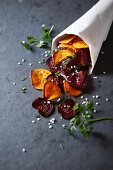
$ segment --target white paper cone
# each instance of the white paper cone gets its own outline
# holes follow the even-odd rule
[[[113,0],[101,0],[87,12],[81,17],[76,21],[68,27],[54,38],[52,42],[52,49],[55,49],[59,41],[60,40],[66,36],[66,34],[73,34],[77,35],[81,38],[88,44],[90,52],[91,57],[92,65],[89,71],[90,74],[92,72],[99,54],[103,41],[105,41],[109,31],[111,25],[113,20]]]

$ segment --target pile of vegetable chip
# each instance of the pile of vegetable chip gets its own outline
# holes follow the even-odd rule
[[[92,130],[93,128],[91,125],[96,122],[105,120],[109,120],[113,119],[109,117],[94,118],[94,110],[93,103],[89,101],[84,102],[82,105],[77,102],[77,97],[84,93],[88,82],[87,81],[88,73],[91,62],[90,54],[88,46],[81,38],[75,35],[70,34],[65,37],[58,42],[57,48],[46,61],[46,68],[48,69],[42,68],[38,68],[31,70],[30,75],[31,82],[33,87],[37,90],[42,90],[42,96],[35,99],[32,103],[33,108],[37,109],[40,115],[44,117],[48,117],[52,115],[55,111],[55,107],[57,108],[57,112],[62,116],[62,118],[70,120],[70,126],[67,130],[69,134],[74,135],[74,131],[81,133],[83,137],[87,138]],[[42,35],[35,38],[32,36],[28,36],[26,41],[22,41],[21,44],[28,50],[32,50],[32,45],[40,48],[48,45],[51,41],[51,34],[53,29],[53,25],[49,30],[46,27],[44,23],[42,26]]]

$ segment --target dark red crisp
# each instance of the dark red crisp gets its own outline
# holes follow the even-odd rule
[[[75,57],[74,59],[73,59],[69,62],[67,66],[67,70],[68,72],[72,72],[79,69],[79,65]]]
[[[35,99],[32,103],[33,108],[37,109],[39,113],[40,114],[44,117],[48,117],[53,114],[54,110],[54,106],[50,103],[52,102],[45,100],[47,99],[42,98],[38,97],[40,98]]]
[[[87,76],[85,72],[81,71],[77,72],[74,72],[70,74],[67,76],[67,80],[71,86],[77,89],[82,90],[86,87],[87,83],[86,78]]]
[[[81,66],[89,66],[91,64],[91,60],[90,53],[88,48],[82,48],[78,50],[77,53],[76,62]]]
[[[63,72],[61,71],[65,72],[65,74],[70,70],[67,70],[67,67],[69,63],[72,59],[72,57],[70,56],[68,56],[62,60],[58,65],[60,71]]]
[[[73,109],[73,108],[76,103],[76,101],[75,103],[72,99],[68,99],[62,103],[58,106],[58,113],[61,114],[64,119],[70,119],[74,117],[78,112],[78,111]]]
[[[46,62],[46,64],[52,73],[54,73],[58,71],[58,67],[54,65],[54,63],[52,57],[48,58],[48,60]]]
[[[60,74],[60,72],[56,72],[56,76],[54,73],[50,75],[47,77],[47,81],[51,81],[55,83],[56,85],[60,87],[60,89],[64,90],[63,89],[63,77],[59,75],[57,76],[56,77],[57,73]]]

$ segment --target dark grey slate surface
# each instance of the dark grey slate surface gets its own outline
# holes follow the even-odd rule
[[[31,107],[32,100],[37,96],[42,94],[34,90],[31,86],[29,78],[23,82],[21,80],[22,76],[25,75],[29,76],[30,69],[41,67],[43,66],[37,63],[42,58],[41,54],[43,50],[38,49],[33,54],[24,50],[18,42],[28,35],[35,35],[40,32],[40,29],[42,22],[48,25],[55,24],[55,31],[54,35],[56,35],[65,28],[77,19],[95,4],[98,0],[79,0],[55,0],[25,0],[21,1],[13,0],[0,0],[0,170],[87,170],[113,170],[113,121],[105,122],[101,122],[95,125],[94,132],[87,141],[78,136],[74,139],[68,136],[64,128],[63,130],[61,124],[64,123],[69,124],[61,119],[57,113],[53,116],[57,118],[57,122],[54,126],[54,128],[50,130],[47,125],[48,119],[41,119],[41,121],[34,124],[31,121],[36,119],[36,111]],[[100,54],[93,74],[99,77],[100,82],[97,80],[92,79],[92,83],[88,85],[86,96],[95,102],[97,101],[91,98],[92,96],[97,94],[101,97],[97,100],[100,104],[99,106],[95,106],[98,111],[96,116],[113,116],[113,27],[112,25],[107,40],[101,49],[106,53]],[[20,89],[25,86],[27,87],[27,93],[25,94],[20,93]],[[20,67],[17,63],[24,58],[26,61]],[[61,142],[64,146],[66,148],[62,151],[59,145]],[[26,153],[22,153],[22,148],[26,148]],[[110,98],[108,102],[105,101],[106,98]],[[29,66],[30,61],[34,66]],[[103,71],[107,71],[104,76]],[[11,84],[16,81],[16,85]]]

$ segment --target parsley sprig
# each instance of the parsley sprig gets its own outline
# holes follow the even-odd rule
[[[21,41],[20,43],[25,49],[33,51],[32,50],[32,46],[35,45],[35,46],[40,48],[48,45],[51,41],[51,34],[54,27],[53,24],[50,29],[47,29],[46,25],[44,24],[43,23],[41,27],[42,31],[42,34],[36,37],[36,38],[32,36],[27,36],[27,41]]]
[[[28,78],[26,77],[28,76],[24,75],[21,80],[22,81],[26,80]]]
[[[94,118],[92,114],[92,113],[94,109],[93,103],[89,101],[85,103],[86,104],[81,105],[77,103],[74,105],[73,110],[77,110],[81,113],[80,114],[75,116],[75,117],[70,120],[70,128],[67,129],[69,134],[72,135],[74,135],[74,131],[80,132],[84,138],[88,138],[88,137],[90,133],[91,131],[92,133],[93,127],[90,126],[91,124],[99,121],[112,120],[112,118],[110,117],[104,117]]]
[[[61,74],[59,71],[55,73],[55,76],[59,77]]]

